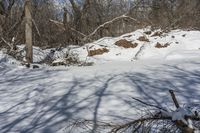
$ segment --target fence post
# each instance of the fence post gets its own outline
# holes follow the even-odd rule
[[[28,63],[32,63],[33,61],[33,55],[32,40],[32,23],[31,8],[31,1],[29,0],[25,0],[25,36],[26,52],[26,60]]]

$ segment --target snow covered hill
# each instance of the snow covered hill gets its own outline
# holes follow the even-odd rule
[[[97,121],[101,121],[121,123],[135,119],[143,115],[143,111],[148,110],[144,106],[132,99],[133,96],[149,103],[165,107],[166,108],[173,107],[172,101],[168,93],[169,88],[174,90],[181,105],[192,103],[200,103],[199,99],[200,95],[200,31],[184,31],[176,30],[169,33],[164,33],[160,36],[151,36],[155,33],[148,35],[143,32],[148,30],[136,30],[138,31],[114,38],[104,38],[92,43],[86,45],[82,47],[74,47],[70,49],[75,53],[83,60],[94,61],[96,65],[84,67],[73,66],[67,67],[63,66],[55,67],[50,67],[44,66],[38,69],[28,69],[13,62],[11,58],[0,52],[0,133],[68,133],[70,129],[66,127],[70,121],[78,119],[88,119],[93,121],[92,130],[95,130]],[[131,42],[138,43],[137,47],[133,48],[125,48],[114,45],[117,40],[126,39]],[[93,50],[106,47],[109,51],[100,55],[88,57],[88,49]],[[45,50],[39,54],[35,54],[42,49],[35,48],[34,55],[36,61],[44,57],[51,50]],[[156,48],[157,42],[161,44],[169,43],[170,45],[164,48]],[[139,37],[145,35],[149,41],[141,41],[137,40]],[[60,58],[63,52],[56,51]],[[82,132],[77,129],[72,133],[77,133]]]
[[[103,61],[131,61],[135,59],[140,60],[151,59],[149,60],[156,59],[165,60],[195,58],[199,58],[200,56],[200,31],[189,31],[175,30],[168,33],[160,33],[160,31],[155,31],[150,34],[144,34],[149,32],[149,29],[141,29],[143,30],[138,30],[132,33],[129,33],[125,35],[119,37],[113,38],[103,38],[93,43],[88,44],[85,46],[74,51],[78,51],[79,55],[81,55],[83,59],[87,56],[87,52],[85,47],[89,47],[89,50],[93,50],[101,48],[106,48],[110,51],[109,52],[89,58],[91,60],[96,62]],[[137,47],[133,48],[126,48],[120,47],[115,45],[116,42],[123,39],[124,39],[131,42],[132,43],[138,43]],[[162,45],[168,44],[169,46],[161,48],[155,47],[158,43]],[[149,41],[140,41],[139,38],[141,37],[145,37]],[[160,34],[161,35],[156,35],[156,33]]]
[[[47,49],[43,50],[37,47],[34,47],[34,53],[33,57],[35,63],[43,61],[47,57],[51,57],[55,60],[59,60],[65,59],[66,53],[75,55],[82,61],[93,62],[99,64],[107,62],[118,61],[125,61],[148,60],[185,60],[193,58],[200,58],[200,31],[192,31],[174,30],[168,33],[163,32],[159,30],[152,31],[148,28],[144,29],[141,29],[115,38],[111,37],[107,37],[103,38],[91,43],[86,44],[82,47],[74,46],[69,46],[68,48],[56,49],[57,48]],[[125,48],[115,44],[121,40],[123,45],[128,42],[135,47]],[[22,45],[17,47],[21,48],[19,49],[24,49],[24,45]],[[1,60],[3,57],[2,52],[0,51]],[[89,55],[91,51],[92,55]],[[9,59],[13,61],[10,57]],[[126,42],[122,42],[125,40]]]
[[[117,37],[114,38],[110,37],[106,37],[92,43],[87,44],[82,47],[78,47],[70,46],[71,50],[71,52],[76,53],[82,61],[86,61],[85,60],[97,63],[98,64],[103,62],[118,61],[122,61],[145,60],[153,60],[151,59],[160,60],[169,60],[182,59],[199,58],[200,56],[200,31],[189,31],[175,30],[168,33],[163,33],[159,30],[155,31],[150,34],[149,33],[149,28],[145,29],[143,29]],[[137,44],[137,46],[133,48],[126,48],[115,45],[115,43],[120,40],[124,40],[128,41],[133,44]],[[100,55],[90,56],[88,56],[88,52],[91,51],[99,50],[100,49],[106,49],[109,51]],[[147,41],[140,41],[139,37],[143,37],[147,38]],[[157,47],[158,44],[162,45],[160,46],[162,47]],[[64,49],[64,52],[68,50],[69,49]],[[168,46],[166,47],[163,46],[167,44]],[[61,53],[57,51],[58,55]]]

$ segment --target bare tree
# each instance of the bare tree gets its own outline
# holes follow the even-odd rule
[[[31,5],[30,0],[26,0],[25,3],[25,16],[26,24],[25,33],[26,49],[26,59],[28,63],[32,63],[33,61],[33,54],[32,39],[32,20],[31,9]]]

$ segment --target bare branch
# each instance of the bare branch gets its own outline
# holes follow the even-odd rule
[[[66,30],[63,23],[60,22],[55,20],[50,19],[49,21],[53,23],[59,27],[63,30]],[[88,36],[79,31],[71,27],[69,27],[70,29],[71,30],[84,37]]]
[[[38,35],[41,36],[40,32],[37,25],[36,24],[35,20],[33,19],[32,18],[32,22],[36,30]]]
[[[99,26],[90,34],[85,38],[85,40],[89,38],[90,38],[96,34],[96,32],[97,32],[101,29],[108,25],[120,20],[125,19],[129,19],[137,23],[140,23],[138,20],[131,17],[129,16],[123,15],[118,17],[117,17],[111,20],[106,22]]]
[[[148,118],[143,118],[132,121],[122,125],[120,125],[112,129],[109,133],[116,133],[120,130],[135,124],[137,123],[141,123],[146,121],[155,120],[171,120],[171,117],[162,117],[158,118],[154,117],[146,117]]]
[[[1,36],[1,40],[11,48],[9,49],[13,49],[13,46],[11,45],[12,44],[7,41],[2,37]]]

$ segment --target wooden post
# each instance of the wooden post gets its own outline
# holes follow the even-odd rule
[[[28,63],[32,63],[33,61],[33,55],[32,40],[32,23],[31,8],[31,4],[30,0],[25,0],[25,23],[26,21],[25,28],[25,35],[26,51],[26,60]]]
[[[176,120],[175,123],[178,128],[183,132],[181,133],[194,133],[195,129],[194,131],[193,127],[191,127],[182,120]],[[173,90],[169,90],[169,92],[171,95],[173,101],[177,109],[180,107],[180,106],[177,100]],[[188,119],[188,116],[184,116],[185,118],[184,117],[185,121],[188,121],[189,117]]]
[[[173,90],[169,90],[169,92],[171,95],[173,101],[177,109],[180,107],[180,106],[177,100]]]

